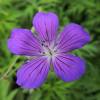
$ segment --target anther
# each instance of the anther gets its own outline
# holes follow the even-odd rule
[[[45,54],[45,52],[41,52],[44,54]]]

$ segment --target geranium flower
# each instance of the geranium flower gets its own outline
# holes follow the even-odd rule
[[[40,87],[44,82],[47,77],[49,70],[50,72],[50,67],[53,66],[53,68],[57,76],[66,82],[69,82],[77,80],[84,74],[85,70],[85,65],[84,61],[80,58],[75,56],[75,55],[70,54],[70,51],[81,48],[83,46],[90,41],[90,37],[88,34],[80,25],[73,23],[68,24],[63,30],[60,34],[57,34],[57,30],[59,26],[59,23],[57,15],[51,12],[46,13],[44,12],[38,12],[33,19],[33,25],[35,29],[36,33],[37,34],[33,34],[31,30],[19,28],[12,29],[11,36],[8,40],[8,47],[10,51],[14,54],[19,55],[30,56],[31,59],[24,63],[21,68],[20,67],[17,73],[17,84],[23,88],[31,89]]]

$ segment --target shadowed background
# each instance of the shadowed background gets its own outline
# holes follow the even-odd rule
[[[100,1],[98,0],[0,0],[0,100],[100,100]],[[46,81],[40,88],[32,90],[25,90],[16,85],[16,71],[20,66],[26,59],[25,57],[21,57],[12,55],[8,50],[7,47],[7,40],[10,35],[11,30],[16,27],[24,28],[28,28],[31,29],[32,25],[32,20],[33,16],[39,11],[44,11],[48,12],[49,11],[54,12],[58,15],[60,22],[60,26],[59,31],[61,31],[64,26],[65,25],[71,22],[74,22],[82,25],[89,33],[91,37],[91,42],[82,48],[83,49],[75,50],[73,53],[85,59],[86,63],[86,72],[84,76],[79,80],[71,83],[65,83],[56,77],[56,75],[52,71],[50,72]]]

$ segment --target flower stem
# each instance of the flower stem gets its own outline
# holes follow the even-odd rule
[[[20,56],[16,56],[15,58],[14,56],[13,63],[11,63],[7,71],[2,75],[1,74],[0,80],[4,79],[12,69],[19,57]]]

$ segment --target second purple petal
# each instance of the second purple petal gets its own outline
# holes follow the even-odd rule
[[[77,24],[72,23],[68,25],[63,29],[63,31],[61,33],[59,38],[57,42],[58,42],[58,47],[61,51],[62,52],[66,52],[76,49],[80,48],[84,45],[90,41],[90,37],[88,33],[83,29],[83,27]]]
[[[38,34],[41,39],[41,40],[50,42],[54,40],[56,36],[56,33],[59,25],[58,16],[57,18],[56,14],[49,12],[50,13],[40,12],[38,13],[37,13],[33,19],[33,25],[35,28],[36,32],[38,32]]]

